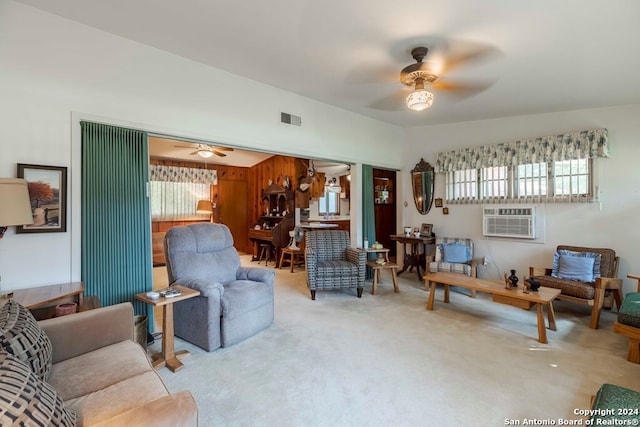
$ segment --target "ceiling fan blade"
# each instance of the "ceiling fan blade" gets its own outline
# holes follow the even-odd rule
[[[226,157],[227,155],[219,151],[215,150],[213,150],[213,153],[218,156],[221,157]]]
[[[198,151],[200,150],[197,150],[188,154],[193,155],[199,154],[198,153]],[[187,147],[182,147],[185,148]]]
[[[476,62],[488,60],[496,57],[501,56],[501,51],[493,46],[486,44],[467,41],[455,40],[450,40],[445,48],[441,52],[444,57],[444,61],[442,65],[442,74],[444,75],[461,66]]]
[[[226,147],[214,146],[213,148],[214,150],[223,151],[233,151],[235,150],[231,147]]]
[[[410,92],[411,92],[411,88],[404,88],[397,91],[392,94],[374,101],[366,107],[379,110],[389,111],[393,111],[400,110],[405,108],[405,99]]]
[[[494,84],[497,81],[488,79],[487,80],[470,82],[456,82],[444,80],[438,80],[431,85],[432,89],[440,94],[445,95],[448,97],[459,99],[470,97],[480,93],[486,90]]]
[[[192,149],[195,147],[191,146],[184,146],[174,145],[174,148],[183,148]]]

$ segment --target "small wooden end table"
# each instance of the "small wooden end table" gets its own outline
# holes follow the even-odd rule
[[[422,280],[422,275],[419,269],[424,268],[426,274],[426,267],[427,245],[435,245],[435,238],[422,236],[418,237],[399,234],[390,236],[391,240],[393,240],[403,244],[404,259],[403,260],[403,267],[401,271],[396,274],[400,275],[407,270],[412,271],[413,267],[416,267],[416,270],[419,280]],[[421,254],[420,250],[421,245],[423,249]],[[407,247],[411,248],[408,251]]]
[[[367,254],[372,253],[376,254],[381,253],[384,255],[384,264],[380,264],[375,261],[377,260],[367,260],[367,266],[371,268],[374,272],[373,279],[372,291],[372,295],[375,295],[377,289],[377,285],[379,281],[379,271],[383,269],[389,269],[391,273],[395,293],[399,293],[396,270],[400,267],[397,264],[390,262],[388,257],[389,249],[385,248],[381,249],[365,248],[367,249],[362,248]]]
[[[151,299],[146,296],[147,292],[136,294],[135,298],[155,307],[163,306],[163,324],[162,347],[161,353],[152,356],[152,366],[157,369],[167,366],[172,372],[176,372],[183,367],[183,363],[179,360],[191,354],[186,350],[175,352],[174,345],[174,336],[173,303],[195,297],[200,295],[200,291],[177,285],[170,286],[181,292],[181,295],[175,297],[167,298],[161,296],[157,299]]]

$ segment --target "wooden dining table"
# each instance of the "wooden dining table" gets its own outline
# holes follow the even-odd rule
[[[397,273],[398,276],[407,270],[412,271],[415,266],[416,270],[417,276],[422,282],[423,278],[423,274],[420,272],[421,266],[426,271],[426,259],[427,251],[431,245],[432,247],[431,253],[435,247],[435,237],[431,237],[421,236],[417,237],[413,235],[398,234],[389,236],[393,240],[403,244],[403,265],[402,270]]]

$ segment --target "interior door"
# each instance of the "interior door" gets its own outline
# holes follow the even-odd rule
[[[219,222],[228,226],[234,239],[234,245],[239,252],[248,253],[248,203],[247,199],[248,189],[248,185],[246,181],[225,180],[219,178],[218,183],[218,196],[217,207],[219,214]]]

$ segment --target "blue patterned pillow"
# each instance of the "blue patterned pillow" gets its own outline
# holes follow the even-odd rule
[[[459,242],[452,242],[450,243],[441,243],[440,248],[442,255],[443,261],[447,263],[468,263],[471,259],[471,251],[470,247]]]
[[[559,250],[554,255],[552,276],[557,278],[580,281],[591,283],[598,277],[600,277],[600,269],[601,255],[596,253],[588,252],[578,252],[566,250]]]

